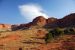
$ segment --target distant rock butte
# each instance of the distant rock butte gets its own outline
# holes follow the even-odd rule
[[[11,28],[11,25],[9,24],[0,24],[0,29],[4,29]]]
[[[66,16],[63,18],[59,19],[51,17],[51,18],[46,19],[42,16],[39,16],[34,19],[33,20],[32,22],[25,24],[16,25],[4,24],[0,24],[0,29],[4,28],[8,28],[6,29],[10,28],[14,30],[22,29],[26,28],[30,28],[32,26],[37,26],[35,25],[42,27],[52,28],[55,27],[53,28],[58,27],[67,27],[74,26],[75,28],[75,13],[71,13],[73,14],[70,14]]]

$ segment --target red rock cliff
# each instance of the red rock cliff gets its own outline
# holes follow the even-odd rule
[[[37,25],[42,26],[46,25],[46,20],[43,16],[39,16],[34,19],[32,20],[34,21],[32,21],[34,25]]]

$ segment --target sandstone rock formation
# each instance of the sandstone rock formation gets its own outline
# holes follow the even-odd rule
[[[66,16],[63,18],[59,19],[55,19],[55,21],[53,23],[51,20],[49,24],[47,23],[46,27],[53,27],[51,28],[56,27],[75,27],[75,13],[71,13],[73,14],[70,14]],[[49,18],[49,20],[50,20],[50,19]],[[52,23],[51,24],[51,22],[52,22]]]
[[[57,18],[54,18],[52,17],[47,19],[47,24],[51,24],[56,21],[57,21]]]
[[[9,24],[0,24],[0,31],[12,30],[11,29],[11,25]]]
[[[12,29],[14,30],[25,29],[29,28],[33,26],[40,26],[41,27],[46,25],[46,20],[43,16],[39,16],[35,18],[35,20],[34,18],[32,22],[25,24],[16,25],[12,25]]]
[[[11,28],[11,25],[9,24],[0,24],[0,28]]]
[[[75,26],[75,13],[71,13],[73,14],[68,15],[61,19],[61,21],[64,27]]]
[[[34,21],[32,21],[34,25],[37,25],[42,26],[46,25],[46,20],[43,16],[39,16],[34,19],[32,20]]]
[[[73,14],[70,14],[66,16],[65,17],[60,19],[54,18],[53,17],[51,18],[45,19],[43,16],[39,16],[32,20],[34,21],[31,22],[26,24],[14,25],[4,24],[0,24],[0,29],[6,29],[11,28],[13,30],[25,29],[29,28],[33,26],[37,26],[49,28],[62,27],[75,27],[75,13],[71,13]]]

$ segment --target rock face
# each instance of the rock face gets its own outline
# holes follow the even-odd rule
[[[11,25],[9,24],[0,24],[0,31],[12,30],[11,29]]]
[[[0,24],[0,30],[4,30],[2,29],[7,30],[16,30],[23,29],[27,29],[33,26],[37,26],[49,28],[62,27],[75,27],[75,13],[71,13],[73,14],[70,14],[66,16],[65,17],[60,19],[54,18],[50,18],[46,19],[42,16],[39,16],[34,19],[33,20],[32,22],[25,24],[16,25],[4,24]]]
[[[71,13],[73,14],[68,15],[61,19],[61,23],[62,21],[61,25],[62,23],[64,27],[75,26],[75,13]]]
[[[46,19],[42,16],[38,16],[40,17],[37,17],[32,21],[34,25],[37,25],[42,26],[46,25]]]
[[[68,15],[61,19],[54,19],[53,23],[51,20],[49,24],[49,21],[46,26],[49,27],[53,27],[51,28],[56,27],[75,27],[75,13],[71,13],[73,14]],[[50,20],[50,19],[49,18],[49,20]]]
[[[57,22],[57,18],[55,18],[51,17],[53,18],[48,18],[47,20],[47,24],[51,24],[55,22],[56,20]]]
[[[73,14],[70,14],[66,16],[65,17],[60,19],[54,18],[50,18],[46,19],[42,16],[39,16],[32,20],[34,21],[31,22],[26,24],[14,25],[11,26],[13,30],[14,28],[14,30],[23,29],[30,28],[32,26],[37,26],[44,27],[42,26],[49,28],[62,27],[73,27],[71,26],[75,27],[75,13],[71,13]],[[3,25],[0,26],[1,28],[2,26]],[[4,25],[3,26],[4,28]]]
[[[11,25],[9,24],[0,24],[0,28],[3,28],[1,29],[6,28],[11,28]]]
[[[12,29],[14,30],[25,29],[30,28],[32,26],[37,26],[35,25],[40,26],[41,26],[41,27],[46,25],[46,23],[47,23],[45,18],[43,16],[39,16],[35,18],[35,20],[34,18],[32,22],[25,24],[16,25],[12,25]]]
[[[31,21],[30,23],[17,25],[12,25],[11,28],[13,31],[17,30],[21,30],[30,28],[33,24]]]
[[[56,24],[58,19],[56,18],[50,18],[46,19],[47,21],[46,20],[47,24],[44,26],[48,28],[51,27],[52,27],[52,28],[57,26],[57,24]]]
[[[18,30],[19,29],[19,25],[11,25],[12,32],[13,31]]]

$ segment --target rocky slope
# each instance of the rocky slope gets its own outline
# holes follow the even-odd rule
[[[8,32],[4,32],[0,33],[0,50],[74,50],[75,48],[75,35],[65,35],[61,37],[58,37],[58,38],[51,41],[50,43],[46,44],[44,39],[45,35],[48,31],[46,29],[42,28],[36,29],[38,28],[33,28],[35,29],[21,30]]]
[[[29,28],[33,26],[37,26],[49,28],[61,27],[65,28],[63,27],[75,27],[75,13],[71,13],[73,14],[70,14],[66,16],[65,17],[60,19],[54,18],[53,17],[51,18],[46,19],[42,16],[39,16],[34,19],[33,20],[32,22],[25,24],[16,25],[12,25],[12,29],[15,30],[26,28]]]
[[[36,17],[35,20],[34,18],[32,22],[26,24],[14,25],[11,26],[13,30],[25,29],[30,28],[34,26],[40,26],[41,27],[46,25],[46,19],[42,16],[38,16],[40,17]]]
[[[75,27],[75,13],[71,13],[73,14],[70,14],[64,17],[65,18],[58,19],[56,20],[55,18],[55,21],[49,24],[46,24],[47,27]],[[51,22],[51,21],[50,20],[50,22]]]
[[[4,24],[0,24],[0,29],[9,29],[10,27],[11,30],[15,30],[24,29],[31,28],[33,26],[37,26],[49,28],[61,27],[65,28],[63,27],[75,27],[75,13],[71,13],[73,14],[70,14],[66,16],[65,17],[60,19],[54,18],[53,17],[51,18],[46,19],[42,16],[39,16],[32,20],[34,21],[31,22],[26,24],[14,25]]]
[[[26,30],[21,30],[8,32],[4,32],[0,33],[0,50],[19,50],[21,48],[23,50],[38,50],[38,48],[40,45],[45,43],[44,39],[43,38],[46,33],[46,30],[42,28],[38,29],[34,29]]]

